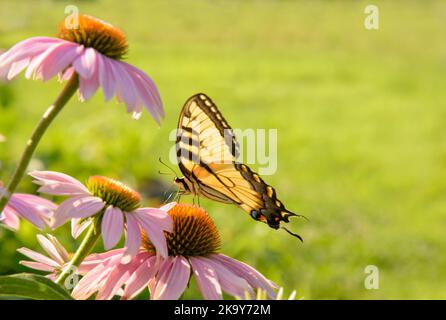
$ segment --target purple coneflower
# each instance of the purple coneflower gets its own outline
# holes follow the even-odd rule
[[[96,293],[96,299],[109,299],[118,294],[124,299],[131,299],[138,295],[145,288],[149,288],[152,299],[178,299],[184,292],[192,274],[194,276],[204,299],[222,299],[222,290],[233,296],[244,298],[247,292],[253,294],[256,289],[265,290],[269,298],[276,298],[275,290],[277,286],[249,265],[219,253],[220,241],[218,230],[206,211],[198,207],[184,204],[178,204],[169,210],[169,214],[172,218],[174,223],[173,232],[166,233],[169,256],[157,262],[155,257],[156,249],[150,239],[143,234],[143,246],[135,257],[127,264],[120,263],[123,251],[117,250],[101,259],[95,259],[96,266],[91,265],[91,270],[87,272],[71,293],[77,299],[86,299]]]
[[[85,229],[85,223],[92,223],[84,220],[100,214],[101,222],[101,231],[105,249],[108,250],[114,247],[119,241],[125,226],[127,231],[125,245],[126,249],[122,262],[127,262],[138,253],[141,243],[141,230],[144,230],[160,255],[166,257],[168,252],[164,231],[172,232],[172,220],[167,212],[175,203],[168,204],[160,208],[153,208],[141,207],[141,197],[138,193],[119,181],[101,176],[91,176],[85,186],[81,182],[70,176],[61,173],[49,171],[34,171],[29,174],[37,180],[33,181],[41,186],[38,191],[46,194],[70,197],[62,202],[59,207],[55,210],[51,227],[56,228],[70,220],[75,219],[72,232],[76,237],[80,231],[76,228]]]
[[[106,101],[116,96],[118,101],[126,103],[128,113],[132,112],[137,119],[140,115],[144,105],[158,123],[164,115],[161,100],[155,84],[147,74],[126,62],[121,61],[128,51],[128,46],[125,36],[122,31],[108,23],[88,15],[80,15],[77,28],[70,28],[62,23],[59,31],[58,38],[44,37],[33,37],[18,43],[0,56],[0,78],[11,80],[26,68],[25,77],[46,81],[59,74],[62,80],[69,80],[75,71],[79,77],[79,95],[82,100],[89,100],[101,85]]]
[[[27,194],[15,193],[10,197],[9,201],[0,214],[0,222],[16,232],[20,226],[20,218],[26,219],[39,229],[43,229],[49,222],[53,210],[55,210],[57,206],[53,202],[34,195]],[[7,191],[2,186],[0,181],[0,198],[6,195]]]

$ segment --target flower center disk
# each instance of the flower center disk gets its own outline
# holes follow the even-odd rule
[[[182,204],[178,204],[168,211],[169,216],[170,215],[173,221],[173,233],[165,233],[170,256],[182,256],[186,257],[201,256],[205,256],[216,253],[220,248],[221,242],[219,233],[215,224],[208,214],[204,209],[192,205]],[[143,234],[143,246],[149,251],[154,252],[155,249],[145,234]]]
[[[102,199],[106,204],[111,205],[120,209],[123,211],[129,212],[134,210],[141,206],[141,198],[140,194],[124,184],[116,180],[109,178],[101,176],[91,176],[88,180],[86,185],[88,189],[93,195]]]
[[[108,23],[99,19],[86,15],[79,15],[77,21],[64,21],[60,27],[58,37],[65,40],[89,47],[93,48],[102,54],[110,58],[118,60],[122,59],[128,50],[128,45],[124,34],[122,31]]]

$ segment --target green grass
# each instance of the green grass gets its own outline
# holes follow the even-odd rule
[[[50,129],[38,149],[33,167],[66,172],[82,180],[93,174],[108,175],[142,188],[153,178],[170,185],[169,177],[156,174],[162,168],[157,157],[167,158],[171,143],[167,135],[175,127],[180,109],[187,98],[196,92],[205,92],[213,98],[231,125],[236,128],[278,128],[278,169],[276,175],[264,177],[276,190],[287,207],[308,217],[310,221],[294,219],[290,227],[304,237],[303,245],[285,233],[255,222],[235,207],[202,200],[202,204],[214,218],[222,234],[224,253],[249,263],[289,291],[296,289],[304,299],[410,299],[446,298],[446,267],[444,227],[446,222],[446,150],[444,123],[446,112],[446,43],[444,39],[446,3],[440,1],[374,1],[380,8],[380,30],[370,32],[363,27],[365,1],[152,1],[148,4],[130,0],[121,2],[99,1],[76,1],[81,12],[95,15],[120,27],[126,32],[130,46],[128,61],[149,73],[158,84],[168,115],[159,129],[147,113],[137,122],[127,115],[122,104],[104,103],[101,92],[86,104],[72,100]],[[0,145],[0,179],[7,180],[33,126],[61,88],[55,79],[45,84],[20,78],[0,88],[0,132],[9,139]],[[55,34],[57,23],[63,19],[64,2],[55,1],[37,2],[7,0],[0,5],[0,47],[7,48],[26,37]],[[25,224],[18,234],[0,229],[0,275],[26,270],[16,263],[21,257],[14,251],[21,246],[37,247],[34,228]],[[380,290],[364,290],[364,268],[371,263],[380,268]],[[76,248],[66,228],[57,232],[70,249]],[[29,178],[21,184],[21,191],[34,191]],[[195,289],[186,294],[186,298],[201,298]]]

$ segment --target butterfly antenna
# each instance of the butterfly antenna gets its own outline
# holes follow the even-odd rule
[[[176,193],[175,198],[176,198],[175,202],[179,202],[181,197],[181,193],[179,189]]]
[[[174,175],[174,176],[178,178],[178,176],[174,169],[173,169],[163,161],[161,157],[159,157],[159,162],[169,169]],[[164,174],[162,173],[159,171],[160,174]]]
[[[288,229],[286,227],[282,226],[281,229],[283,229],[288,233],[293,236],[297,238],[302,242],[303,242],[303,240],[301,236],[292,232]]]

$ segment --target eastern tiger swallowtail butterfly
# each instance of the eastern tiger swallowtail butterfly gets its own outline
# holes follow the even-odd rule
[[[251,170],[248,166],[237,161],[239,153],[239,145],[231,128],[211,99],[206,94],[198,93],[187,100],[180,114],[177,131],[176,148],[178,164],[180,169],[184,176],[175,178],[175,182],[179,187],[182,194],[191,194],[195,196],[202,196],[219,202],[235,204],[250,214],[253,219],[266,223],[272,228],[277,229],[281,227],[291,234],[302,240],[300,236],[291,232],[287,229],[280,226],[281,222],[289,222],[289,217],[298,215],[286,209],[282,202],[277,197],[275,189],[269,185],[256,173]]]

